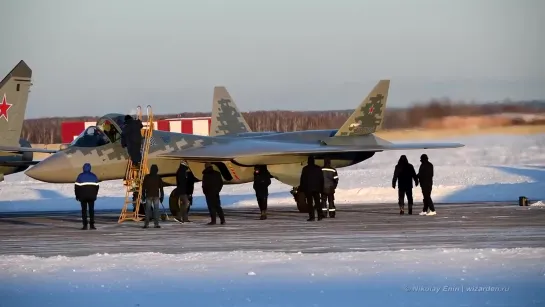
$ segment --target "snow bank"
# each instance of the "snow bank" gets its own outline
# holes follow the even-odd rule
[[[60,257],[41,258],[29,256],[0,256],[0,294],[3,306],[127,306],[155,306],[159,304],[168,304],[196,306],[362,306],[437,306],[439,301],[441,306],[531,306],[545,303],[543,288],[545,248],[522,248],[518,249],[445,249],[317,254],[256,252],[191,253],[174,255],[151,253],[103,255],[98,254],[84,257]]]
[[[531,204],[530,206],[535,207],[545,207],[545,202],[543,201],[538,201],[536,202]]]

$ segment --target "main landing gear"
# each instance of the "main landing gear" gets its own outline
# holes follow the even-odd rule
[[[304,193],[300,191],[297,191],[297,187],[293,187],[291,191],[290,192],[294,198],[295,201],[297,205],[297,207],[300,213],[309,213],[309,208],[306,202],[306,199]]]
[[[179,209],[179,205],[178,203],[179,195],[176,187],[175,189],[173,189],[169,196],[169,201],[168,199],[169,205],[169,209],[172,215],[173,216],[177,216]]]
[[[297,209],[298,209],[300,213],[309,213],[309,208],[306,202],[305,196],[303,192],[297,191],[297,187],[293,187],[290,192],[294,198],[297,205]],[[175,216],[177,215],[179,208],[178,203],[178,195],[176,187],[170,194],[169,199],[169,208],[172,215]]]

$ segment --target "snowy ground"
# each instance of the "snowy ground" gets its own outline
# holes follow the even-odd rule
[[[458,149],[430,150],[426,151],[435,167],[433,198],[437,202],[457,203],[464,202],[517,201],[519,196],[525,196],[532,201],[545,200],[545,134],[523,136],[490,135],[447,140],[463,143],[467,146]],[[395,164],[401,154],[406,154],[417,170],[420,164],[419,157],[424,151],[415,150],[378,153],[370,159],[354,166],[339,169],[340,179],[339,188],[336,193],[337,204],[348,203],[397,203],[397,194],[391,187],[391,178]],[[73,184],[59,185],[40,183],[20,173],[8,176],[0,186],[0,212],[66,210],[79,210],[79,205],[73,200]],[[222,205],[232,207],[256,207],[251,183],[240,185],[224,186],[222,193]],[[120,209],[123,203],[124,191],[121,181],[111,181],[102,183],[96,209]],[[290,188],[274,179],[270,189],[269,205],[293,205],[293,198],[289,192]],[[195,208],[206,208],[198,182],[195,187]],[[422,198],[418,188],[414,191],[415,202],[421,202]],[[164,192],[170,193],[171,187]]]
[[[165,254],[121,254],[68,258],[64,257],[40,258],[21,256],[0,256],[0,306],[142,306],[402,306],[545,306],[545,249],[477,250],[445,250],[312,254],[299,254],[244,252],[169,255]]]
[[[200,306],[545,306],[545,249],[538,248],[473,250],[465,249],[389,251],[350,253],[300,254],[253,252],[162,254],[143,253],[42,258],[25,256],[0,256],[0,306],[155,306],[159,304]],[[545,134],[529,136],[485,136],[448,140],[464,143],[466,147],[459,149],[426,151],[435,167],[434,201],[441,202],[517,201],[519,196],[526,196],[533,202],[545,199]],[[359,165],[339,170],[341,181],[336,197],[341,208],[343,203],[396,203],[396,193],[391,187],[391,176],[399,155],[406,154],[417,169],[420,151],[380,153]],[[67,210],[80,210],[73,198],[73,186],[44,184],[17,173],[0,184],[0,212]],[[256,206],[251,185],[225,186],[221,196],[225,206]],[[96,209],[120,209],[123,193],[121,182],[104,182]],[[288,187],[275,181],[271,187],[270,205],[294,204]],[[198,184],[195,206],[205,207]],[[415,192],[415,202],[421,202],[420,193]],[[150,240],[154,239],[153,232],[149,232]]]

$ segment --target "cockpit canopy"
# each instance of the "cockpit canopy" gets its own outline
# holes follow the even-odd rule
[[[114,143],[119,141],[121,137],[121,132],[124,125],[124,119],[125,115],[121,114],[117,114],[108,114],[102,117],[97,121],[96,126],[91,126],[85,129],[69,146],[86,147],[96,147],[105,145],[110,143]]]
[[[84,147],[96,147],[105,145],[111,142],[104,132],[99,129],[95,126],[90,126],[83,131],[69,146]]]

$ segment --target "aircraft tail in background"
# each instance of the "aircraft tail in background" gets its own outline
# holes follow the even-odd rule
[[[31,83],[32,71],[24,61],[20,61],[0,82],[0,145],[7,146],[12,146],[16,147],[20,145],[20,140],[23,123],[25,116],[26,109],[29,91]]]
[[[216,86],[214,89],[212,110],[210,132],[210,136],[218,136],[252,132],[251,130],[226,88],[222,86]]]
[[[338,131],[335,135],[335,137],[346,136],[357,136],[371,134],[381,129],[383,123],[385,112],[387,99],[389,90],[390,80],[380,80],[373,89]]]

